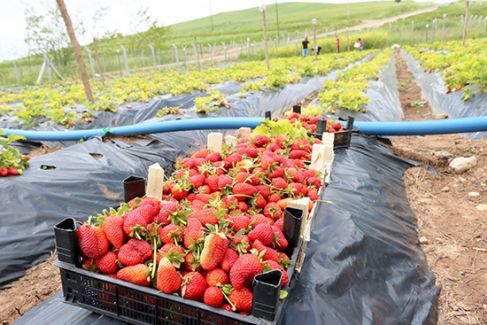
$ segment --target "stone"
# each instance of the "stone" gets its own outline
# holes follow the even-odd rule
[[[446,186],[442,188],[441,191],[442,192],[449,192],[450,190],[451,189],[447,186]]]
[[[473,198],[479,197],[480,195],[480,193],[476,192],[468,192],[468,197]]]
[[[438,114],[433,114],[432,117],[434,119],[448,119],[448,114],[446,113],[436,113]]]
[[[437,151],[439,152],[435,152],[432,154],[440,159],[446,160],[453,157],[453,156],[450,152],[444,151]]]
[[[480,204],[476,206],[476,209],[480,211],[487,211],[487,204]]]
[[[449,167],[455,171],[458,174],[464,173],[477,165],[477,158],[474,156],[470,157],[457,157],[452,160],[449,165]]]
[[[428,240],[426,237],[423,236],[419,238],[419,243],[422,244],[428,244],[429,241]]]

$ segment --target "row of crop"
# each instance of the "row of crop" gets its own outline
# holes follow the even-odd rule
[[[476,92],[487,93],[487,41],[483,39],[468,40],[464,47],[460,41],[440,42],[420,45],[413,47],[407,47],[406,51],[413,55],[419,62],[422,67],[429,73],[438,71],[442,73],[447,89],[447,93],[463,91],[462,99],[465,101],[470,99]]]
[[[70,126],[74,124],[89,123],[94,119],[91,111],[116,111],[118,105],[128,102],[147,102],[155,96],[166,94],[178,95],[195,91],[206,91],[211,85],[220,84],[231,80],[243,82],[254,79],[265,78],[265,87],[278,87],[290,82],[296,82],[302,77],[306,77],[328,72],[330,69],[343,67],[367,54],[366,52],[327,55],[321,56],[315,60],[299,58],[284,58],[271,60],[271,69],[267,70],[264,62],[260,61],[242,63],[222,68],[213,68],[202,71],[179,72],[175,71],[139,74],[130,77],[108,80],[103,84],[97,81],[92,81],[92,86],[96,100],[93,105],[86,102],[82,85],[77,82],[67,82],[51,85],[4,92],[0,92],[0,116],[10,114],[27,123],[38,117],[44,117],[57,123]],[[66,109],[78,105],[84,105],[88,110],[80,111]]]
[[[324,89],[318,94],[318,103],[310,105],[302,112],[309,115],[320,115],[326,113],[335,113],[336,109],[345,110],[356,112],[366,112],[366,107],[369,102],[369,98],[367,92],[369,86],[369,82],[375,80],[379,80],[379,75],[386,64],[391,60],[392,49],[387,49],[377,55],[370,61],[356,65],[349,69],[338,73],[336,80],[326,80],[324,83]]]

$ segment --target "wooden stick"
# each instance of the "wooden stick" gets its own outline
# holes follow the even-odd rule
[[[223,138],[223,134],[221,133],[213,132],[208,134],[208,144],[207,146],[208,150],[212,151],[213,152],[221,152],[222,150]]]
[[[163,192],[163,187],[164,177],[165,173],[161,166],[157,162],[149,167],[148,172],[148,180],[146,192],[146,196],[160,200],[161,200]]]

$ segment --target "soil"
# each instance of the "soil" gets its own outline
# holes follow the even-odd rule
[[[438,324],[444,325],[473,324],[487,324],[487,212],[482,205],[487,205],[487,139],[473,140],[457,134],[453,135],[442,135],[397,137],[392,140],[394,153],[421,162],[425,166],[412,168],[405,173],[404,180],[410,205],[418,219],[419,241],[427,257],[428,263],[435,275],[438,284],[442,286],[438,307]],[[400,56],[396,53],[401,102],[407,121],[431,118],[431,109],[421,97],[421,92]],[[459,156],[477,156],[477,166],[460,175],[454,173],[447,167],[450,160]]]
[[[471,324],[487,324],[487,208],[487,182],[487,139],[472,140],[460,135],[434,135],[430,136],[419,136],[399,137],[392,139],[393,150],[397,154],[424,163],[423,167],[415,167],[406,171],[404,178],[407,194],[411,207],[418,219],[419,241],[427,257],[428,263],[442,288],[438,305],[438,324],[444,325]],[[54,263],[55,258],[51,256],[49,260],[31,268],[23,278],[11,283],[9,288],[0,291],[0,319],[5,324],[10,324],[35,306],[61,289],[59,272]],[[431,119],[431,109],[421,97],[421,92],[404,62],[397,53],[397,68],[400,90],[400,100],[407,120]],[[460,175],[454,173],[447,167],[450,160],[458,156],[476,156],[478,160],[477,166]]]
[[[28,270],[25,276],[9,284],[9,287],[0,291],[0,319],[3,324],[10,324],[41,302],[49,298],[61,289],[61,282],[59,274],[59,270],[54,264],[55,260],[55,256],[51,256],[47,261],[37,265]]]

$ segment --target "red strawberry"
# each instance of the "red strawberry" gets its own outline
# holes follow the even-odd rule
[[[233,311],[232,306],[229,304],[224,304],[219,307],[222,309],[228,311]]]
[[[246,235],[241,234],[234,237],[233,240],[232,239],[234,249],[240,254],[243,254],[247,252],[250,245],[248,236]]]
[[[102,226],[102,229],[110,243],[118,249],[123,245],[124,241],[124,237],[123,227],[124,219],[119,216],[109,216],[104,219]]]
[[[223,233],[211,233],[205,238],[204,247],[200,256],[200,263],[203,269],[207,270],[211,270],[215,269],[222,260],[225,255],[228,245],[229,241]]]
[[[248,181],[249,180],[250,174],[247,172],[240,172],[235,175],[235,181],[238,183],[243,183]]]
[[[302,159],[308,155],[308,154],[305,150],[297,149],[295,150],[291,150],[289,153],[289,158],[294,159]]]
[[[104,255],[98,258],[94,259],[94,262],[96,266],[102,273],[107,274],[112,274],[116,273],[118,269],[117,260],[117,255],[113,252],[109,251]]]
[[[239,311],[246,312],[250,312],[252,308],[252,298],[253,300],[252,292],[248,289],[244,287],[242,288],[236,289],[234,288],[229,296],[229,299],[236,308]]]
[[[197,245],[201,242],[204,235],[203,231],[202,230],[203,227],[201,223],[198,219],[194,218],[192,218],[188,219],[188,220],[186,228],[184,230],[184,246],[188,249],[194,248],[196,244]]]
[[[177,204],[176,202],[168,201],[164,201],[160,203],[160,209],[159,214],[155,216],[154,221],[155,222],[164,225],[166,225],[170,223],[170,218],[169,220],[170,215],[176,212],[177,210]]]
[[[245,254],[240,256],[233,266],[230,271],[230,281],[232,285],[235,289],[241,289],[245,287],[250,287],[252,283],[254,276],[263,272],[263,268],[260,262],[259,258],[254,255],[250,254]]]
[[[241,230],[246,230],[249,226],[250,222],[250,218],[247,216],[243,215],[239,215],[234,217],[233,216],[230,220],[230,222],[229,226],[232,227],[235,232],[237,232]]]
[[[147,224],[151,223],[154,219],[154,218],[159,212],[159,205],[156,207],[150,204],[144,204],[137,208],[132,211],[133,213],[137,213],[141,215],[145,219]]]
[[[6,168],[0,168],[0,176],[4,177],[8,176],[8,169]]]
[[[259,224],[263,223],[267,223],[267,220],[265,216],[261,214],[256,214],[251,217],[251,223],[250,223],[253,228],[254,228]]]
[[[190,252],[190,253],[187,254],[184,259],[184,269],[189,272],[195,271],[199,271],[201,269],[199,261],[194,255],[194,254]]]
[[[79,247],[82,253],[86,256],[90,258],[95,258],[100,257],[107,253],[109,248],[109,243],[104,233],[101,228],[89,225],[83,225],[78,228],[76,233],[78,238]]]
[[[238,253],[233,250],[227,247],[225,255],[220,264],[221,268],[226,272],[229,272],[231,268],[238,258],[239,257]]]
[[[267,202],[265,198],[260,194],[256,195],[252,201],[252,205],[257,209],[262,209],[266,206]]]
[[[159,231],[159,236],[161,240],[164,244],[181,241],[183,238],[183,231],[180,226],[172,224],[170,224],[162,228],[159,228],[158,233]]]
[[[205,148],[203,149],[201,149],[195,152],[191,157],[192,158],[206,158],[209,153],[209,150]]]
[[[211,192],[215,192],[218,191],[218,184],[219,176],[215,175],[212,175],[207,177],[205,182],[210,188]]]
[[[335,122],[332,126],[336,131],[340,131],[342,128],[342,124],[339,122]]]
[[[246,200],[251,197],[255,194],[257,193],[257,189],[253,186],[249,184],[245,183],[238,183],[233,187],[232,191],[235,196],[239,201],[243,201]]]
[[[273,179],[279,177],[283,177],[285,173],[284,168],[278,167],[279,168],[275,168],[269,175],[269,178]]]
[[[189,299],[200,301],[203,299],[204,293],[208,286],[204,277],[200,273],[196,272],[190,272],[184,275],[181,289],[181,293],[182,297]]]
[[[13,176],[17,176],[21,174],[22,173],[18,172],[20,171],[12,167],[8,167],[10,168],[7,168],[8,172],[8,174]]]
[[[219,284],[227,284],[229,281],[227,273],[222,269],[220,268],[215,268],[207,273],[206,278],[206,279],[208,286],[216,286]]]
[[[268,199],[268,202],[279,202],[277,201],[281,200],[281,196],[278,193],[274,193],[270,195]]]
[[[277,262],[273,260],[266,260],[264,266],[264,273],[268,268],[268,271],[273,270],[280,270],[282,273],[282,278],[281,282],[282,286],[283,287],[287,285],[289,281],[288,275],[285,269]]]
[[[214,208],[207,208],[209,209],[205,209],[198,211],[194,211],[188,215],[188,218],[194,218],[198,219],[201,223],[202,225],[206,225],[209,224],[214,225],[218,223],[218,218],[216,214],[215,215],[216,209]]]
[[[288,242],[284,235],[282,231],[282,223],[280,229],[277,225],[276,227],[277,221],[272,227],[274,234],[274,239],[273,246],[279,250],[283,250],[287,248],[288,244]],[[284,219],[280,219],[278,220],[282,220]]]
[[[233,185],[232,184],[232,178],[226,175],[221,175],[219,176],[218,177],[218,190],[223,190],[225,187]]]
[[[263,147],[269,143],[271,142],[271,138],[267,137],[269,136],[261,135],[256,135],[254,138],[254,142],[255,146],[259,147]]]
[[[171,294],[177,292],[180,288],[182,281],[176,269],[166,257],[163,257],[158,264],[156,285],[159,290],[167,294]]]
[[[196,175],[190,177],[189,180],[194,189],[198,188],[203,185],[204,185],[206,179],[204,175],[200,174],[196,174]]]
[[[273,230],[275,226],[276,228],[281,230],[281,231],[283,230],[283,226],[284,218],[279,218],[281,219],[276,220],[273,225]]]
[[[205,304],[215,307],[219,307],[223,304],[224,298],[224,297],[223,293],[221,289],[216,287],[208,287],[205,291],[203,300]]]
[[[122,265],[130,266],[144,263],[148,259],[152,256],[153,251],[151,245],[146,242],[142,240],[135,239],[131,238],[126,244],[124,244],[121,248],[118,254],[118,259]]]
[[[266,200],[269,197],[270,193],[270,189],[268,185],[257,185],[255,187],[260,195],[262,195]]]
[[[227,169],[234,166],[239,162],[242,160],[242,156],[238,153],[232,153],[224,159],[223,160],[224,167]]]
[[[277,177],[272,180],[272,186],[277,189],[280,190],[286,189],[288,184],[287,183],[285,179],[281,177]]]
[[[307,194],[310,199],[310,200],[315,201],[319,199],[318,190],[315,188],[313,187],[308,189],[308,193]]]
[[[216,152],[212,153],[211,152],[208,156],[207,154],[206,160],[208,160],[208,161],[213,163],[214,162],[220,161],[221,160],[221,156],[220,153]]]
[[[308,184],[316,187],[316,188],[320,188],[321,186],[321,179],[317,177],[312,177],[308,178],[307,182]]]
[[[182,185],[176,184],[175,183],[171,189],[171,194],[173,197],[175,199],[179,201],[186,197],[188,195],[188,191],[185,189],[180,186]]]
[[[133,235],[135,235],[131,232],[137,228],[137,225],[141,227],[142,228],[146,228],[147,226],[147,222],[145,218],[139,213],[135,210],[132,211],[127,213],[127,214],[124,219],[123,229],[125,233],[128,236]]]
[[[246,212],[248,210],[248,206],[245,202],[241,201],[243,202],[238,202],[238,209],[242,212]]]
[[[263,243],[259,240],[255,240],[252,246],[252,248],[257,250],[260,253],[264,251],[262,258],[265,260],[272,260],[276,262],[280,261],[279,260],[279,255],[277,251],[272,248],[266,246],[262,244]]]
[[[273,202],[271,202],[267,204],[264,209],[264,216],[265,216],[274,220],[276,220],[280,218],[283,214],[283,212],[282,210],[277,203]]]
[[[274,237],[274,233],[272,227],[272,226],[267,223],[263,223],[256,225],[254,228],[248,235],[249,238],[252,242],[256,240],[260,240],[265,246],[269,246],[273,243]]]

